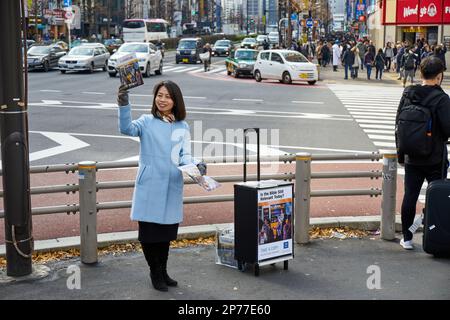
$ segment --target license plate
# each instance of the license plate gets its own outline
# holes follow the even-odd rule
[[[73,69],[75,67],[71,65],[68,65],[69,70],[70,69]]]
[[[308,74],[306,73],[302,73],[298,76],[302,79],[307,79],[308,78]]]
[[[183,62],[187,63],[188,61],[189,63],[189,59],[185,58],[183,58],[182,61]]]

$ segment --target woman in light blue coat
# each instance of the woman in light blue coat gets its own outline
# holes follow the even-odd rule
[[[142,246],[144,254],[150,268],[150,278],[155,289],[162,291],[167,291],[169,286],[176,286],[177,282],[169,277],[167,273],[167,264],[170,241],[176,239],[179,224],[183,217],[183,181],[182,172],[176,167],[191,163],[196,164],[202,174],[206,174],[206,165],[193,158],[191,154],[191,146],[189,126],[185,121],[186,113],[183,97],[180,88],[171,81],[164,81],[155,85],[153,105],[150,114],[144,114],[139,119],[132,121],[131,108],[128,99],[128,93],[124,87],[120,87],[118,96],[119,112],[119,128],[121,133],[131,136],[138,136],[140,140],[140,148],[139,165],[132,202],[131,219],[139,223],[139,240]]]

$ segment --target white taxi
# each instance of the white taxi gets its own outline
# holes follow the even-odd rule
[[[140,69],[144,77],[149,77],[153,72],[157,75],[161,75],[163,71],[163,60],[161,52],[159,51],[153,43],[139,42],[128,42],[121,45],[119,49],[112,55],[108,61],[108,72],[111,77],[115,77],[117,73],[117,59],[122,56],[126,55],[130,53],[135,53],[138,59]]]
[[[254,68],[254,78],[258,83],[264,79],[275,79],[287,84],[289,84],[293,81],[304,81],[313,86],[318,80],[318,73],[317,66],[309,61],[306,57],[297,51],[289,50],[265,50],[259,52]]]

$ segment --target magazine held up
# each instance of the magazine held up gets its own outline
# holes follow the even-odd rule
[[[130,53],[118,58],[117,63],[117,67],[119,74],[122,87],[123,85],[127,89],[133,88],[144,84],[142,74],[140,70],[138,60],[135,53]]]
[[[189,164],[178,167],[178,169],[187,174],[190,178],[207,191],[211,191],[216,189],[222,185],[216,181],[208,176],[202,176],[199,170],[196,165],[192,164]]]

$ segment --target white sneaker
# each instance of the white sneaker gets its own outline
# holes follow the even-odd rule
[[[405,239],[401,239],[400,244],[404,249],[409,250],[413,250],[414,248],[412,240],[406,241],[403,240]]]

